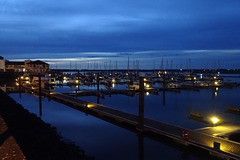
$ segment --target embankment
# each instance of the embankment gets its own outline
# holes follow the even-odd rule
[[[19,104],[17,103],[1,90],[0,91],[0,113],[7,125],[9,130],[25,155],[26,159],[33,160],[62,160],[60,159],[69,160],[89,160],[94,158],[85,155],[83,150],[76,146],[73,142],[69,142],[63,141],[62,137],[57,133],[56,128],[52,127],[51,125],[44,122],[34,114],[30,113]]]

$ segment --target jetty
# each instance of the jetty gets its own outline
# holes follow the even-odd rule
[[[38,97],[45,96],[48,98],[59,102],[90,115],[94,116],[109,122],[131,130],[145,135],[151,137],[166,137],[176,143],[184,146],[185,147],[191,147],[200,149],[206,151],[211,155],[219,158],[236,160],[240,158],[240,143],[208,134],[202,132],[181,127],[147,118],[145,118],[141,115],[136,115],[110,108],[101,104],[98,104],[78,99],[74,97],[60,93],[56,92],[52,92],[48,90],[44,89],[39,90],[25,87],[33,92],[33,93],[41,95]]]

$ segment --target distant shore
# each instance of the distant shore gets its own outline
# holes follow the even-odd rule
[[[35,115],[30,113],[19,104],[17,103],[1,90],[0,91],[0,102],[1,100],[0,112],[8,127],[10,132],[18,143],[26,158],[26,159],[43,160],[43,159],[48,160],[52,159],[57,160],[65,159],[78,160],[91,160],[95,158],[86,156],[83,150],[78,147],[72,142],[67,142],[63,141],[62,137],[57,133],[56,129],[49,124],[47,124]]]

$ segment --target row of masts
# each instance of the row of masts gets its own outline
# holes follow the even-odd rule
[[[98,62],[94,61],[89,61],[83,63],[79,61],[69,61],[69,68],[67,65],[63,68],[75,69],[79,69],[98,70],[116,70],[121,68],[124,69],[131,70],[129,69],[140,70],[138,69],[143,68],[145,67],[140,67],[140,61],[136,59],[132,59],[131,61],[129,55],[128,57],[127,66],[126,68],[124,64],[123,67],[119,67],[119,63],[116,59],[116,61],[109,60],[111,61]],[[172,60],[165,60],[162,58],[159,65],[157,65],[157,63],[155,59],[152,60],[152,66],[148,66],[148,68],[150,68],[154,70],[157,69],[163,70],[174,69],[193,69],[192,59],[190,58],[186,60],[186,64],[185,65],[182,63],[174,63],[174,61]],[[221,67],[220,61],[219,59],[212,62],[214,63],[211,65],[207,65],[205,69],[220,69]],[[51,62],[51,68],[54,69],[58,69],[59,67],[59,62]]]

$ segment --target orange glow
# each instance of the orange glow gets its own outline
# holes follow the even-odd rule
[[[90,108],[96,106],[93,104],[87,104],[87,107]]]

